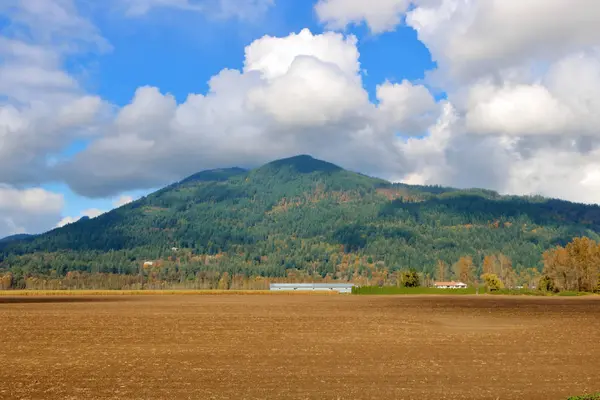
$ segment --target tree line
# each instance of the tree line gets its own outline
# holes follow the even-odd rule
[[[315,261],[311,267],[302,269],[288,268],[279,275],[255,273],[250,269],[227,269],[228,258],[224,254],[196,259],[199,263],[194,267],[175,257],[142,265],[126,274],[109,272],[68,271],[63,276],[55,271],[47,275],[17,276],[10,271],[0,274],[0,289],[123,289],[234,289],[238,290],[267,289],[270,283],[283,282],[323,282],[342,281],[364,286],[401,286],[405,287],[432,286],[435,281],[458,280],[472,286],[481,286],[490,291],[521,288],[526,289],[537,289],[549,292],[571,291],[590,292],[600,292],[600,243],[586,237],[577,237],[564,246],[557,246],[546,251],[541,255],[543,266],[541,271],[534,267],[516,270],[510,258],[501,253],[485,255],[481,264],[476,264],[471,256],[461,256],[453,265],[439,259],[433,274],[410,268],[389,269],[383,262],[377,262],[371,257],[365,257],[349,254],[341,254],[339,258],[334,257],[332,270],[324,274]],[[248,260],[253,263],[261,260]]]

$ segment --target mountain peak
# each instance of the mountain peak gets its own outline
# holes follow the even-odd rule
[[[314,158],[309,155],[304,154],[278,160],[265,164],[265,167],[278,169],[285,168],[290,168],[299,173],[326,172],[342,171],[342,168],[334,164]]]

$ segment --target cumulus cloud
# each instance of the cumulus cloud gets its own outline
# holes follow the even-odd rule
[[[253,42],[245,48],[244,72],[259,71],[264,78],[271,80],[282,76],[286,74],[298,56],[310,56],[324,63],[337,66],[343,74],[349,77],[356,77],[360,70],[359,55],[356,36],[350,35],[346,37],[329,31],[319,35],[313,35],[310,30],[304,29],[297,34],[293,33],[285,37],[279,37],[265,36]]]
[[[325,23],[328,28],[335,29],[344,29],[351,24],[355,24],[366,23],[374,34],[393,30],[401,21],[403,13],[406,11],[410,4],[410,0],[379,0],[370,2],[362,0],[320,0],[315,6],[316,14],[321,22]]]
[[[21,233],[39,233],[51,228],[60,217],[60,214],[64,205],[64,200],[62,195],[44,190],[39,188],[23,189],[19,189],[6,185],[0,185],[0,238],[11,235]]]
[[[582,0],[576,3],[568,0],[554,0],[549,2],[544,0],[512,1],[495,0],[416,0],[417,6],[407,14],[407,24],[417,30],[420,39],[427,45],[435,59],[455,78],[470,79],[524,62],[534,63],[551,62],[574,52],[598,45],[597,37],[600,32],[600,3],[594,0]]]
[[[499,132],[514,135],[561,133],[572,117],[569,112],[550,92],[546,87],[538,84],[496,87],[487,85],[478,85],[472,88],[466,118],[467,128],[472,131],[487,134]]]
[[[160,186],[202,169],[231,165],[252,166],[277,158],[303,153],[309,153],[363,172],[385,173],[401,168],[403,157],[394,145],[399,129],[414,133],[436,119],[429,114],[435,113],[437,106],[425,88],[407,83],[382,87],[379,107],[370,102],[360,75],[359,55],[354,37],[335,33],[316,35],[307,30],[281,38],[266,36],[255,41],[246,48],[243,71],[226,69],[210,79],[208,94],[192,94],[182,103],[178,104],[173,96],[161,93],[158,88],[146,87],[138,89],[131,103],[121,109],[104,136],[72,159],[57,165],[56,170],[77,192],[87,196],[103,197],[127,190]]]
[[[254,89],[248,95],[249,104],[251,108],[256,108],[273,117],[275,121],[285,126],[315,127],[339,122],[347,119],[364,108],[368,103],[368,95],[361,86],[356,84],[354,77],[347,78],[338,67],[332,64],[328,64],[312,56],[298,56],[290,66],[286,74]]]
[[[428,89],[421,85],[415,85],[405,80],[398,84],[394,84],[387,82],[377,86],[376,94],[379,102],[377,121],[387,127],[391,127],[406,136],[417,135],[423,135],[436,121],[440,114],[440,106],[438,105]]]

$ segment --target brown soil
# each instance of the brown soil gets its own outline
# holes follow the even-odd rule
[[[570,395],[600,390],[600,301],[593,298],[581,299],[471,296],[394,296],[176,296],[113,296],[104,301],[62,301],[56,299],[34,302],[29,298],[0,303],[0,399],[528,399],[563,399]]]

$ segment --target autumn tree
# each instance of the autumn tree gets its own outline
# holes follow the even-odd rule
[[[229,281],[229,276],[228,272],[224,272],[221,277],[218,283],[218,287],[216,287],[220,290],[228,290],[230,282]]]
[[[497,257],[494,255],[486,255],[484,258],[482,266],[483,274],[496,274],[497,272]]]
[[[514,287],[516,283],[517,277],[513,269],[512,262],[510,258],[501,253],[497,255],[497,268],[495,272],[506,287]]]
[[[461,282],[468,283],[474,283],[474,275],[475,269],[472,258],[471,256],[464,256],[459,259],[457,263],[454,264],[454,271],[455,275]]]
[[[576,238],[565,247],[558,246],[553,249],[548,250],[543,254],[544,270],[544,274],[547,279],[552,281],[552,286],[557,290],[590,291],[594,291],[598,289],[598,282],[600,274],[600,245],[594,241],[586,237]]]
[[[575,238],[566,248],[569,266],[574,272],[575,285],[579,291],[586,291],[591,292],[596,288],[598,276],[598,270],[600,249],[596,242],[586,237]]]
[[[13,276],[11,272],[7,272],[7,273],[1,276],[0,277],[0,290],[4,290],[11,289],[13,285]]]
[[[542,256],[544,265],[544,277],[548,280],[552,281],[552,286],[558,290],[570,290],[572,281],[571,272],[568,263],[568,254],[565,248],[558,246],[556,248],[545,251]]]

